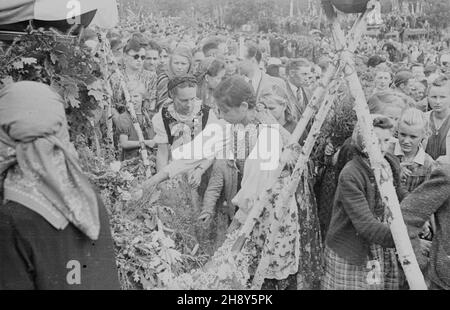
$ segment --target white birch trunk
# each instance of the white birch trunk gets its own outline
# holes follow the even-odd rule
[[[372,119],[370,115],[364,93],[355,69],[354,59],[354,55],[347,51],[343,51],[341,56],[343,61],[347,64],[346,77],[350,91],[355,99],[355,109],[358,120],[364,126],[361,126],[361,132],[370,161],[383,202],[387,205],[391,213],[390,227],[396,247],[399,259],[402,266],[411,289],[416,290],[426,290],[427,288],[415,256],[402,215],[397,195],[393,183],[392,172],[389,165],[382,155],[378,143],[377,139],[373,131]],[[337,42],[345,42],[345,37],[336,20],[333,20],[333,29]],[[364,29],[366,24],[362,22]]]

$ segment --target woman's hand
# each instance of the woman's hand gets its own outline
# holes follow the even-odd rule
[[[412,172],[410,169],[411,165],[411,163],[401,163],[401,178],[402,180],[406,180],[407,178],[411,176]]]

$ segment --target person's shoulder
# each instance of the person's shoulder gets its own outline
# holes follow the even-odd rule
[[[450,182],[450,162],[440,162],[432,172],[431,177],[433,179],[440,178],[444,179],[448,182]]]

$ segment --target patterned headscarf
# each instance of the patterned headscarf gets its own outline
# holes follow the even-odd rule
[[[69,136],[64,108],[63,99],[46,85],[36,82],[24,81],[8,85],[0,91],[0,198],[17,202],[40,214],[54,227],[61,230],[71,223],[94,241],[98,238],[100,228],[97,197],[93,188],[83,173],[78,163],[77,153],[69,140]]]

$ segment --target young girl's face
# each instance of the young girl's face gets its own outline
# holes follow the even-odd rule
[[[409,125],[402,121],[399,125],[398,130],[398,137],[400,146],[402,150],[405,154],[416,154],[418,150],[420,144],[424,137],[425,128],[421,125]]]
[[[390,146],[390,142],[392,137],[392,133],[390,129],[385,129],[377,127],[374,127],[374,132],[377,136],[381,152],[383,156],[388,152]]]

